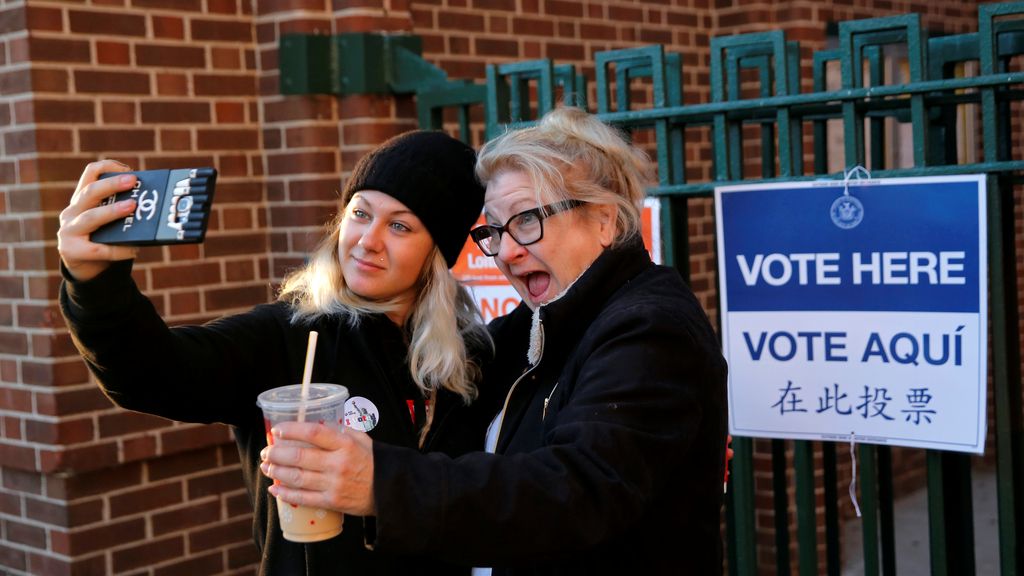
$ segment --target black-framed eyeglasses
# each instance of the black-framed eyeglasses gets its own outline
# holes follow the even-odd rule
[[[492,257],[497,255],[500,249],[501,235],[507,232],[520,246],[527,246],[540,241],[543,237],[543,220],[551,216],[583,205],[585,202],[578,200],[567,200],[527,210],[514,215],[502,226],[488,225],[479,226],[470,231],[470,236],[484,254]]]

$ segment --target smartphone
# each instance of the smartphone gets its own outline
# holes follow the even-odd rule
[[[137,207],[133,213],[120,220],[109,223],[98,229],[89,236],[91,240],[98,243],[141,246],[199,243],[205,239],[217,175],[216,169],[204,167],[127,172],[138,177],[135,186],[130,190],[120,192],[106,199],[104,205],[127,199],[136,199]],[[127,173],[103,173],[99,179],[121,176]]]

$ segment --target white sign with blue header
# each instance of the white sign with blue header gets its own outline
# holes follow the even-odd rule
[[[782,183],[720,187],[715,189],[723,351],[729,363],[729,428],[733,435],[814,440],[837,440],[983,453],[986,430],[987,336],[987,274],[985,176],[963,176]]]

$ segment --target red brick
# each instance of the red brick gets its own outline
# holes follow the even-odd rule
[[[132,0],[132,6],[136,8],[152,8],[170,11],[200,12],[202,8],[202,0]]]
[[[118,65],[125,66],[130,64],[131,58],[130,45],[123,42],[116,42],[98,41],[96,44],[96,53],[97,63],[105,65]]]
[[[441,29],[446,29],[457,30],[461,32],[482,32],[484,29],[484,17],[476,14],[445,11],[438,14],[438,22]]]
[[[103,513],[104,505],[102,499],[92,499],[72,504],[62,501],[53,501],[27,497],[25,501],[26,512],[24,517],[44,523],[64,528],[77,527],[102,521],[104,517]]]
[[[118,463],[119,452],[116,442],[75,447],[62,450],[40,450],[40,470],[49,473],[60,473],[93,470],[112,466]]]
[[[33,90],[37,93],[69,93],[69,77],[66,70],[57,70],[35,68],[31,70]]]
[[[32,36],[29,40],[33,62],[89,63],[92,61],[90,46],[88,41]]]
[[[160,129],[160,149],[167,151],[187,151],[192,149],[192,134],[190,130]]]
[[[183,491],[181,482],[173,482],[154,486],[147,486],[140,489],[109,496],[109,508],[111,517],[114,518],[168,507],[179,504],[183,501]]]
[[[51,445],[65,445],[76,444],[91,441],[95,438],[93,422],[92,418],[83,418],[74,420],[60,420],[56,422],[48,422],[29,419],[25,421],[26,439],[30,442]]]
[[[200,41],[221,41],[237,43],[250,43],[253,39],[253,29],[249,22],[221,20],[203,20],[197,19],[191,21],[191,35],[193,40]]]
[[[213,69],[228,70],[238,70],[242,69],[241,53],[235,48],[219,48],[215,47],[211,49],[211,65]]]
[[[88,381],[89,374],[87,369],[82,361],[78,359],[73,360],[45,363],[25,361],[22,364],[22,381],[27,384],[59,386],[64,386],[83,383]]]
[[[322,206],[309,205],[299,206],[289,205],[270,207],[270,215],[275,227],[296,227],[311,226],[318,227],[324,224],[330,220],[332,215],[330,209],[325,210]]]
[[[83,555],[94,551],[103,550],[129,542],[140,541],[145,538],[145,521],[141,519],[133,519],[118,522],[116,521],[94,528],[78,531],[69,537],[69,547],[68,554],[74,556]]]
[[[14,416],[2,416],[0,419],[0,437],[3,437],[11,441],[19,441],[24,440],[23,427],[23,420]]]
[[[0,442],[0,461],[4,462],[5,466],[10,466],[26,470],[35,470],[36,460],[35,450],[31,447],[19,445],[8,444],[4,442]]]
[[[67,356],[77,354],[73,341],[69,334],[64,333],[60,334],[34,334],[31,339],[34,356],[45,358]]]
[[[189,550],[195,552],[199,552],[221,547],[230,544],[251,540],[251,519],[245,518],[228,522],[222,525],[189,533]]]
[[[209,123],[211,118],[210,105],[203,102],[181,101],[161,101],[159,102],[142,102],[140,106],[143,123],[171,123],[204,124]]]
[[[208,311],[221,311],[252,306],[268,302],[269,296],[267,287],[262,285],[247,287],[237,287],[218,289],[211,289],[206,292],[204,300],[205,306]]]
[[[43,554],[29,553],[29,573],[34,574],[45,574],[49,576],[91,576],[111,573],[106,564],[106,558],[103,553],[82,559],[76,559],[70,562],[64,559]]]
[[[43,153],[48,152],[72,152],[74,140],[72,130],[59,129],[40,128],[36,130],[35,141],[36,151]]]
[[[157,453],[157,446],[156,437],[151,435],[129,438],[122,440],[121,456],[123,462],[130,462],[153,458]]]
[[[224,471],[189,479],[187,483],[187,499],[196,500],[209,496],[215,496],[228,492],[245,488],[240,469],[235,467]]]
[[[161,72],[156,75],[157,94],[161,96],[166,96],[183,97],[189,95],[189,77],[183,73],[171,73]]]
[[[93,102],[86,101],[35,99],[32,105],[33,118],[35,122],[44,123],[93,123],[95,118]]]
[[[31,70],[23,69],[25,70],[17,70],[0,72],[0,93],[7,95],[11,95],[27,93],[32,90],[31,79]]]
[[[6,467],[3,468],[3,487],[18,493],[40,495],[43,493],[43,476],[35,470],[24,470]]]
[[[554,35],[554,23],[550,20],[539,18],[521,17],[517,17],[512,20],[513,33],[517,35],[525,35],[550,36]]]
[[[519,52],[518,43],[514,40],[502,40],[483,37],[477,37],[474,42],[475,47],[474,52],[479,56],[517,57]]]
[[[10,542],[39,549],[46,549],[47,545],[46,530],[40,527],[15,521],[11,519],[7,519],[2,522],[6,525],[6,540]]]
[[[197,134],[198,150],[213,150],[226,149],[230,150],[257,149],[259,142],[259,131],[254,128],[251,129],[199,129]]]
[[[218,574],[224,572],[224,560],[222,552],[215,551],[206,555],[190,557],[179,562],[162,566],[154,570],[154,576],[200,576]],[[258,562],[258,557],[248,563],[249,564],[254,564]]]
[[[27,557],[25,551],[5,545],[1,540],[0,542],[0,566],[14,570],[23,571],[27,568]]]
[[[0,410],[5,410],[21,412],[32,412],[32,407],[31,392],[4,386],[0,386]]]
[[[166,419],[157,416],[125,410],[99,416],[99,438],[107,438],[113,436],[118,436],[168,427],[171,423]]]
[[[236,282],[251,281],[257,279],[255,267],[252,262],[244,261],[230,262],[225,264],[226,280],[230,282]]]
[[[150,91],[150,83],[148,74],[133,72],[120,72],[89,70],[75,70],[74,74],[76,90],[80,93],[90,93],[127,94],[148,95]]]
[[[71,32],[80,33],[145,37],[146,32],[145,17],[138,15],[112,12],[108,11],[98,12],[71,10],[68,14]]]
[[[219,101],[214,103],[215,117],[218,124],[235,123],[242,123],[246,121],[245,112],[245,108],[242,104],[235,102],[225,102]]]
[[[219,283],[221,280],[219,263],[214,262],[205,262],[201,263],[189,263],[185,265],[161,268],[152,270],[152,285],[154,289],[194,286]]]
[[[151,16],[153,33],[156,38],[167,39],[184,39],[184,22],[183,18],[158,15]]]
[[[47,393],[37,392],[35,398],[37,412],[44,415],[63,416],[112,408],[111,403],[98,387],[94,386],[84,388]]]
[[[196,74],[194,78],[195,92],[197,96],[253,96],[257,94],[255,78],[249,75],[214,75]]]
[[[24,355],[28,353],[29,347],[28,338],[26,334],[14,332],[0,331],[0,353],[4,354],[19,355]]]
[[[303,98],[297,101],[288,101],[268,102],[264,104],[264,121],[270,124],[302,120],[330,120],[334,118],[332,100],[324,96],[312,96]],[[342,99],[342,109],[347,100]]]
[[[115,129],[100,129],[94,130],[86,129],[80,130],[80,144],[81,150],[90,152],[131,151],[143,152],[155,150],[155,132],[151,129],[130,129],[119,128]]]
[[[339,140],[340,134],[337,126],[301,126],[303,127],[287,128],[285,134],[286,146],[290,148],[317,147],[335,147],[339,145]]]
[[[0,492],[0,514],[6,514],[10,516],[22,517],[22,508],[21,506],[22,494],[17,494],[4,492]]]
[[[297,180],[290,182],[288,187],[289,195],[289,199],[293,201],[314,201],[329,202],[332,206],[332,214],[337,207],[338,203],[338,192],[340,185],[338,179],[332,178],[325,179],[305,180]]]
[[[268,174],[272,175],[285,174],[300,174],[331,173],[337,171],[336,158],[334,152],[307,152],[300,153],[276,154],[268,158]]]
[[[221,504],[219,499],[210,499],[205,502],[164,512],[157,512],[152,515],[151,520],[153,532],[155,536],[189,529],[208,524],[212,524],[221,520]],[[236,485],[241,483],[240,474],[235,472],[238,481]]]
[[[221,225],[223,229],[228,230],[249,229],[253,227],[253,221],[250,209],[246,208],[242,209],[225,209],[221,211]]]
[[[222,425],[205,425],[203,426],[184,426],[163,432],[161,436],[164,454],[171,454],[219,445],[230,441],[229,429]]]
[[[42,31],[59,32],[63,31],[63,22],[62,9],[32,6],[27,8],[26,13],[27,28],[33,31]]]
[[[205,68],[206,62],[204,49],[200,47],[171,45],[167,44],[139,44],[135,46],[136,65],[143,66],[181,68]]]
[[[164,456],[157,460],[153,460],[146,463],[147,475],[150,481],[158,481],[176,477],[214,468],[220,465],[216,450],[211,448],[204,449],[186,452]]]
[[[165,561],[184,556],[184,540],[181,536],[177,536],[157,541],[149,541],[140,545],[119,550],[112,553],[113,567],[116,573],[160,563]]]

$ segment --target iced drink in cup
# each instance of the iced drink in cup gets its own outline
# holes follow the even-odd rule
[[[279,519],[285,539],[296,542],[313,542],[329,539],[341,533],[343,515],[335,511],[294,505],[278,500],[277,505]],[[304,422],[317,423],[340,430],[344,427],[344,413],[348,392],[344,386],[333,384],[310,383],[304,411]],[[273,426],[281,422],[298,421],[302,402],[302,384],[297,384],[267,390],[258,396],[257,403],[263,411],[268,445],[276,443],[270,432]],[[276,440],[283,445],[310,446],[303,442],[287,440]]]

